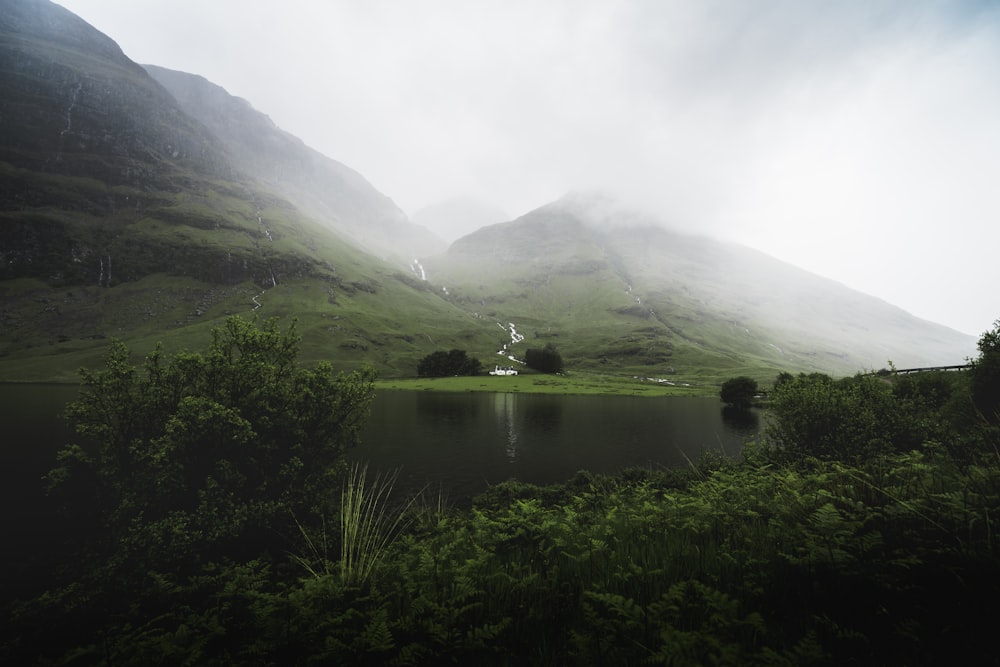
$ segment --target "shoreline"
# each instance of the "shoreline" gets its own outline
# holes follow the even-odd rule
[[[718,397],[718,388],[711,385],[672,385],[623,376],[583,375],[574,373],[566,375],[524,374],[513,376],[496,377],[487,375],[429,378],[397,378],[375,379],[375,390],[430,391],[460,393],[472,392],[583,395],[613,395],[654,397],[677,396],[700,397]]]

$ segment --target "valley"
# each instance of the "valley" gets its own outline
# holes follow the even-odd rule
[[[717,191],[692,187],[700,169],[738,194],[771,164],[741,161],[742,142],[783,156],[744,116],[778,114],[778,126],[809,104],[729,104],[761,95],[733,89],[783,81],[772,61],[867,25],[904,13],[886,6],[861,21],[824,22],[816,8],[776,11],[781,30],[757,32],[775,20],[750,3],[731,13],[712,3],[700,32],[672,19],[660,34],[652,10],[679,17],[669,3],[549,3],[510,32],[488,20],[432,67],[390,24],[404,11],[406,34],[440,48],[487,5],[457,2],[448,12],[398,3],[312,3],[308,9],[246,3],[142,4],[142,20],[208,67],[240,38],[272,62],[285,50],[302,58],[294,72],[237,60],[240,68],[274,88],[291,76],[325,131],[364,145],[365,170],[404,163],[393,188],[446,197],[448,153],[464,142],[503,157],[517,178],[486,171],[474,193],[406,213],[361,172],[314,149],[240,98],[200,75],[135,63],[112,38],[50,0],[0,0],[0,400],[4,429],[0,468],[5,547],[0,568],[0,664],[121,665],[475,664],[974,665],[996,659],[990,606],[1000,594],[1000,466],[1000,321],[979,339],[727,239],[699,233],[711,229]],[[572,161],[592,161],[678,200],[651,213],[636,200],[589,190],[552,195],[564,182],[528,183],[561,146],[568,180],[583,180]],[[392,80],[404,57],[430,72],[457,63],[487,83],[496,126],[477,127],[469,81],[457,75],[439,88]],[[559,74],[519,97],[490,68],[499,53],[511,78],[536,79],[515,65],[535,35]],[[358,104],[389,141],[385,153],[343,121],[355,75],[387,110]],[[344,21],[315,22],[324,48],[361,36],[347,59],[310,58],[301,24],[341,8]],[[821,214],[801,226],[823,243],[841,233],[838,202],[814,201]],[[619,69],[612,47],[622,36],[664,70]],[[513,151],[511,128],[581,138],[569,151],[561,138]],[[578,78],[603,99],[641,84],[642,94],[608,107],[573,95]],[[684,95],[661,110],[643,103],[706,82],[726,96]],[[798,180],[773,177],[783,188],[758,193],[764,199],[813,198]],[[487,202],[514,189],[533,205],[514,217]],[[437,135],[419,103],[429,97],[452,123]],[[210,40],[192,37],[208,10],[226,21]],[[882,209],[901,234],[918,235],[904,209]],[[872,172],[849,168],[822,188],[839,197],[842,184]],[[418,134],[423,143],[419,174],[401,147]],[[683,47],[690,31],[698,49],[658,54],[665,35]],[[592,56],[567,58],[564,27]],[[595,134],[578,134],[577,114],[602,120]],[[867,66],[871,50],[828,50]],[[653,120],[655,131],[643,139],[622,126]],[[742,131],[691,135],[685,129],[728,125]],[[824,29],[785,38],[804,18]],[[647,142],[681,167],[648,160]],[[978,282],[953,298],[984,299]],[[605,20],[633,8],[642,22]],[[685,114],[698,122],[664,129]]]

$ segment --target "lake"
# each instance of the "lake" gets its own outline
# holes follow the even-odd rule
[[[380,391],[373,402],[371,418],[363,433],[362,445],[348,454],[352,460],[368,462],[372,471],[399,469],[399,485],[408,490],[439,486],[456,500],[465,500],[492,484],[511,478],[542,484],[563,481],[582,468],[597,473],[613,473],[630,466],[665,468],[684,466],[709,450],[731,456],[740,452],[744,439],[760,430],[757,414],[742,418],[725,414],[717,398],[546,395],[509,393],[457,393]],[[38,478],[51,467],[56,449],[68,440],[69,430],[59,417],[67,401],[74,399],[77,388],[71,385],[25,384],[0,384],[0,406],[5,434],[0,451],[0,499],[16,506],[37,495]]]
[[[723,412],[721,401],[712,398],[671,397],[583,396],[506,393],[457,393],[385,391],[377,395],[361,446],[349,453],[350,459],[369,463],[371,470],[399,470],[398,483],[408,490],[418,490],[424,486],[443,489],[450,498],[461,502],[491,485],[512,477],[527,482],[542,484],[564,481],[583,468],[596,473],[614,473],[631,466],[665,468],[685,466],[708,450],[731,456],[738,454],[745,439],[759,431],[759,418],[754,412],[743,418]]]
[[[725,414],[719,401],[711,398],[542,395],[509,393],[450,393],[382,391],[377,394],[361,445],[349,453],[350,460],[367,462],[371,472],[398,470],[397,492],[414,493],[426,487],[433,495],[440,489],[450,505],[466,505],[472,497],[492,484],[514,477],[522,481],[542,484],[564,481],[582,468],[597,473],[614,473],[631,466],[658,468],[681,467],[710,449],[731,456],[740,452],[744,439],[760,429],[757,415],[740,418]],[[0,448],[0,530],[10,545],[30,546],[26,553],[41,554],[59,542],[48,517],[51,509],[42,489],[41,478],[53,465],[56,450],[69,440],[70,431],[59,415],[78,392],[75,385],[27,384],[0,384],[0,409],[4,434]],[[15,595],[30,579],[24,548],[0,549],[0,590]]]

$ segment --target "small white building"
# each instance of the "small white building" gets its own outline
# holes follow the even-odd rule
[[[502,367],[496,366],[494,371],[489,371],[489,375],[499,376],[503,376],[518,375],[518,371],[512,367]]]

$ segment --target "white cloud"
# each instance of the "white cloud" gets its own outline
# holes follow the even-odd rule
[[[579,188],[600,187],[658,211],[674,225],[741,241],[902,306],[919,315],[977,335],[1000,314],[982,286],[1000,284],[990,251],[998,245],[996,174],[1000,172],[1000,75],[1000,8],[991,3],[891,0],[851,3],[812,3],[795,0],[742,1],[562,0],[299,1],[292,3],[174,0],[69,0],[63,3],[118,41],[132,59],[201,74],[241,96],[310,145],[358,170],[408,212],[459,195],[477,195],[517,215]]]

